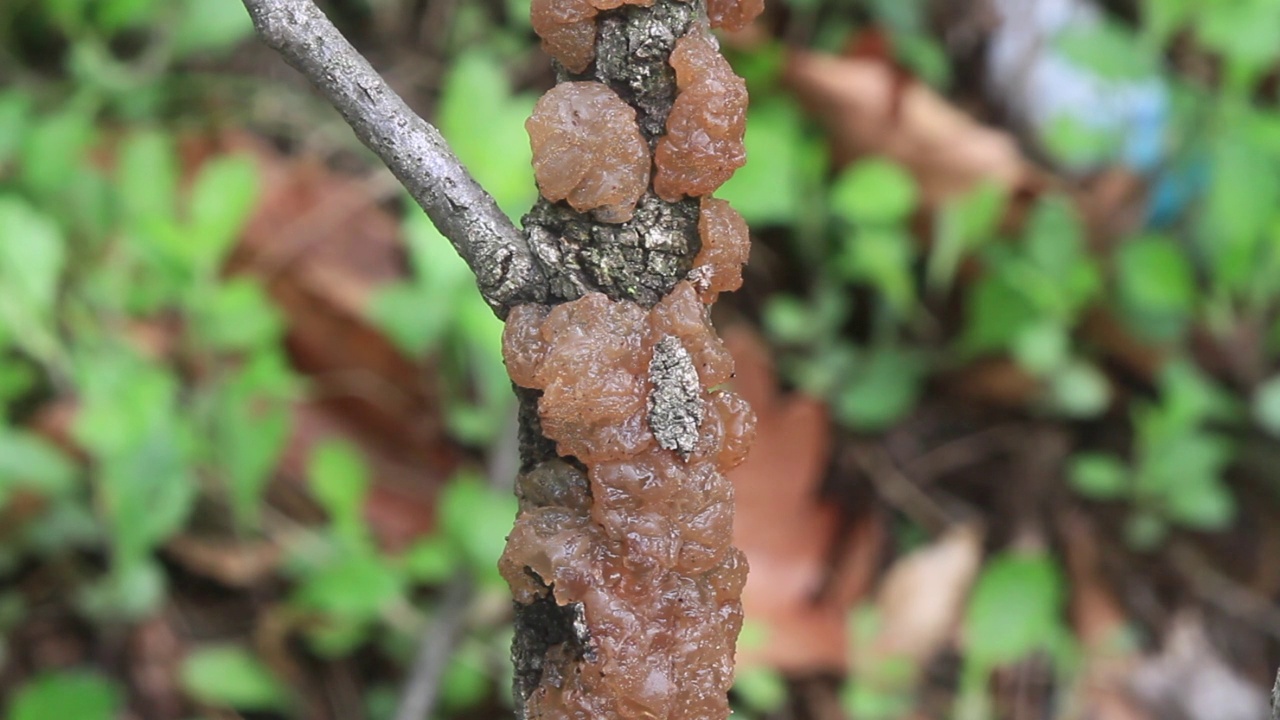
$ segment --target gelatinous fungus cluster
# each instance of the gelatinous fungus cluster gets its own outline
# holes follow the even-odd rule
[[[678,32],[667,63],[676,80],[670,110],[652,157],[624,88],[566,77],[540,100],[528,124],[541,195],[601,223],[629,223],[639,203],[686,203],[684,196],[698,198],[697,253],[692,270],[651,307],[592,291],[555,306],[523,305],[510,310],[502,344],[511,380],[536,396],[536,417],[525,424],[555,446],[527,452],[517,488],[521,508],[499,565],[520,609],[568,625],[514,651],[537,656],[517,668],[517,688],[524,718],[650,718],[666,720],[720,720],[726,718],[747,562],[732,545],[732,487],[724,474],[743,460],[754,432],[754,416],[741,397],[719,387],[732,376],[732,361],[710,324],[708,303],[740,285],[749,247],[748,227],[736,210],[709,195],[744,162],[745,84],[728,68],[704,20]],[[611,12],[650,12],[677,0],[533,0],[533,23],[548,52],[578,77],[595,61],[597,24]],[[759,13],[762,0],[707,0],[711,25],[740,28]]]
[[[595,661],[578,663],[570,676],[544,677],[538,691],[527,700],[526,717],[567,718],[631,717],[708,719],[726,717],[734,646],[741,623],[740,595],[747,563],[732,545],[732,488],[724,473],[743,460],[754,432],[754,417],[744,401],[732,392],[712,389],[732,376],[732,360],[709,324],[707,310],[687,281],[649,311],[629,301],[612,301],[597,292],[552,308],[520,305],[509,314],[503,352],[515,383],[543,391],[537,406],[544,435],[556,442],[559,454],[582,462],[590,494],[566,492],[583,474],[564,462],[551,471],[546,464],[520,478],[521,511],[499,567],[520,603],[534,603],[549,586],[559,604],[581,603]]]
[[[630,219],[638,201],[648,187],[650,166],[648,146],[638,129],[635,110],[605,85],[595,82],[567,82],[558,85],[541,97],[526,125],[534,151],[533,158],[536,179],[542,196],[553,201],[566,200],[578,212],[597,210],[597,217],[604,222],[619,223]]]

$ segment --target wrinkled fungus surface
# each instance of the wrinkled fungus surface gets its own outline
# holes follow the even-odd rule
[[[595,57],[596,25],[596,16],[599,11],[612,9],[625,5],[651,6],[654,0],[531,0],[531,17],[533,28],[542,40],[543,49],[571,72],[579,74],[587,70]]]
[[[728,30],[739,30],[750,24],[764,10],[764,0],[707,0],[707,11],[712,27],[722,27]]]
[[[586,473],[570,462],[552,461],[522,475],[516,484],[522,507],[499,566],[518,602],[529,605],[544,595],[548,585],[557,604],[582,608],[588,646],[582,657],[566,645],[548,650],[537,687],[525,700],[526,718],[659,718],[673,720],[713,720],[727,717],[735,642],[742,621],[739,597],[746,578],[746,558],[732,546],[732,487],[724,473],[742,461],[754,431],[754,416],[743,400],[731,392],[711,389],[732,375],[732,360],[709,324],[706,308],[687,281],[651,310],[593,293],[554,308],[519,306],[509,315],[502,348],[511,376],[519,385],[543,391],[537,406],[544,434],[556,442],[560,454],[580,461]],[[687,448],[665,449],[655,438],[665,431],[651,426],[652,397],[669,378],[654,368],[655,347],[670,355],[674,344],[696,371],[692,397],[684,390],[674,393],[692,408],[680,422],[694,418],[696,432]],[[686,388],[690,374],[679,375]]]
[[[745,84],[720,54],[715,39],[702,28],[695,28],[678,41],[670,57],[670,63],[676,74],[678,93],[667,120],[665,135],[659,140],[655,155],[657,170],[654,180],[654,191],[670,203],[684,196],[709,195],[731,176],[746,160],[743,138],[748,98]]]
[[[578,212],[594,211],[599,220],[612,223],[625,222],[631,218],[638,200],[648,187],[650,166],[648,147],[638,128],[635,110],[604,84],[594,82],[566,82],[556,86],[541,97],[526,125],[531,142],[536,180],[544,198],[554,201],[566,200]]]
[[[531,0],[531,21],[534,29],[541,39],[544,50],[572,72],[579,73],[584,72],[594,59],[596,32],[595,16],[599,10],[588,0]]]
[[[742,284],[742,267],[748,260],[750,248],[749,228],[741,216],[727,201],[711,198],[702,198],[700,205],[699,230],[701,249],[694,261],[694,267],[688,276],[705,303],[713,303],[720,292],[737,290]]]

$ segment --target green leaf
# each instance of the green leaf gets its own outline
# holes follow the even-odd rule
[[[995,182],[986,181],[962,195],[946,200],[942,208],[938,225],[938,233],[928,260],[927,276],[930,286],[936,289],[944,289],[950,286],[960,262],[964,255],[994,236],[1004,212],[1006,197],[1004,189]]]
[[[32,121],[32,111],[33,99],[29,93],[16,89],[0,91],[0,170],[4,169],[7,164],[12,160],[23,144],[28,128]]]
[[[775,670],[760,666],[753,666],[738,670],[734,678],[733,692],[747,708],[757,713],[771,713],[780,709],[785,703],[789,695],[784,678]]]
[[[972,354],[1005,349],[1027,328],[1033,326],[1039,318],[1039,314],[1019,290],[1003,274],[990,274],[981,278],[966,298],[966,318],[961,344],[964,349]]]
[[[0,426],[0,507],[3,507],[6,496],[14,487],[36,490],[48,496],[65,496],[72,490],[77,467],[62,452],[46,441],[36,435]]]
[[[1256,420],[1265,430],[1273,435],[1280,437],[1280,376],[1274,376],[1255,388],[1253,399],[1253,413]]]
[[[433,292],[425,292],[417,284],[405,283],[396,283],[379,288],[370,302],[370,315],[379,328],[385,332],[401,350],[412,355],[419,355],[435,347],[446,331],[451,320],[448,306],[453,304],[449,297],[437,298],[445,302],[445,307],[430,301],[438,296]]]
[[[59,282],[66,260],[66,250],[60,229],[56,222],[17,197],[0,196],[0,287],[5,288],[0,298],[0,320],[29,332],[34,328],[51,324],[56,302]]]
[[[1012,352],[1019,365],[1036,376],[1046,376],[1062,368],[1069,358],[1070,340],[1067,329],[1057,322],[1047,320],[1027,326],[1017,333],[1013,340]]]
[[[123,708],[123,696],[119,689],[107,679],[95,673],[86,671],[64,671],[42,675],[22,686],[14,697],[6,715],[11,720],[49,720],[65,718],[79,720],[113,720]]]
[[[290,703],[289,691],[273,674],[269,668],[248,650],[237,646],[204,646],[191,652],[183,661],[179,674],[183,689],[200,704],[251,711],[286,710]]]
[[[455,712],[472,708],[480,704],[488,695],[491,689],[491,681],[487,670],[482,646],[474,642],[467,642],[453,654],[441,679],[441,700],[443,708]]]
[[[353,446],[341,441],[326,441],[314,450],[310,459],[308,473],[311,491],[329,515],[336,532],[347,541],[356,545],[364,543],[367,535],[362,513],[365,500],[370,483],[370,479],[366,465],[361,455]]]
[[[1061,575],[1052,558],[1042,554],[1018,554],[1007,552],[995,556],[988,561],[974,588],[966,613],[964,630],[969,658],[979,666],[992,668],[1018,661],[1035,650],[1045,648],[1048,642],[1060,629],[1064,598]]]
[[[284,323],[278,310],[270,301],[257,281],[247,278],[235,278],[215,286],[198,298],[192,310],[193,328],[200,339],[212,349],[220,351],[247,351],[276,344],[283,333]]]
[[[1229,526],[1236,513],[1236,505],[1234,497],[1220,479],[1214,475],[1204,476],[1191,475],[1192,481],[1179,483],[1166,496],[1166,509],[1170,519],[1189,527],[1202,530],[1220,530]]]
[[[839,391],[835,406],[836,413],[840,421],[856,429],[872,431],[885,429],[900,419],[914,407],[920,392],[926,366],[919,354],[894,348],[877,348],[861,360],[853,377],[847,379]]]
[[[815,322],[809,306],[797,298],[785,295],[777,295],[769,298],[765,307],[763,321],[768,334],[776,341],[783,344],[804,345],[815,339],[819,334],[822,328]]]
[[[189,248],[187,253],[196,271],[213,272],[240,233],[256,204],[259,184],[258,171],[254,160],[247,156],[222,156],[209,161],[202,167],[194,182],[189,201]]]
[[[164,599],[167,586],[164,570],[155,562],[147,558],[127,564],[116,564],[110,573],[97,582],[82,589],[78,598],[79,607],[84,614],[103,623],[118,623],[122,621],[135,621],[154,615]]]
[[[1195,307],[1197,292],[1194,270],[1185,252],[1169,239],[1159,236],[1147,236],[1125,242],[1116,253],[1116,267],[1121,303],[1133,319],[1135,328],[1149,336],[1153,325],[1172,325],[1175,331],[1181,328]]]
[[[38,198],[54,201],[77,182],[77,177],[89,158],[88,148],[95,139],[92,114],[82,108],[70,106],[57,114],[43,117],[29,128],[22,146],[22,181]]]
[[[517,217],[528,208],[537,196],[531,163],[532,154],[524,123],[533,110],[534,99],[526,95],[512,96],[507,75],[499,61],[483,49],[472,47],[453,60],[449,74],[445,79],[437,117],[440,129],[462,162],[509,216]]]
[[[1080,361],[1069,362],[1050,375],[1050,402],[1056,410],[1071,418],[1088,418],[1095,417],[1106,410],[1111,400],[1111,386],[1105,375],[1092,364]]]
[[[374,620],[395,601],[402,597],[404,588],[402,578],[381,558],[375,555],[359,553],[341,557],[320,567],[305,577],[295,593],[294,599],[301,607],[333,615],[340,619],[363,622]]]
[[[1115,456],[1095,453],[1080,453],[1073,457],[1068,468],[1068,477],[1073,488],[1081,494],[1092,499],[1105,500],[1116,499],[1124,495],[1128,487],[1129,468]]]
[[[832,188],[831,203],[835,213],[851,223],[885,225],[904,221],[915,208],[918,201],[918,192],[914,179],[898,165],[887,160],[871,159],[861,161],[846,169],[836,180]]]
[[[179,180],[178,160],[172,137],[168,134],[157,131],[145,131],[131,134],[121,146],[116,171],[116,190],[126,219],[144,231],[158,223],[173,223],[177,214],[177,192]]]
[[[252,528],[258,525],[264,492],[288,440],[291,427],[291,411],[284,402],[260,395],[251,389],[229,389],[219,405],[214,420],[213,437],[216,462],[225,470],[233,514],[240,528]]]
[[[435,535],[418,541],[407,551],[402,560],[404,568],[409,577],[418,582],[426,584],[439,584],[452,577],[456,570],[457,562],[457,549],[444,535]]]
[[[500,584],[501,580],[496,571],[497,562],[505,547],[505,539],[516,514],[516,501],[512,495],[489,488],[476,476],[461,475],[446,486],[439,501],[441,530],[460,551],[474,573],[488,583]]]
[[[172,42],[175,56],[182,57],[201,52],[213,52],[227,50],[253,35],[253,23],[242,3],[229,3],[222,0],[178,0],[182,10],[178,13],[179,22],[173,31]]]
[[[95,25],[108,35],[129,27],[136,26],[155,19],[158,0],[99,0],[93,4]]]
[[[864,281],[879,289],[897,313],[906,313],[916,298],[912,268],[915,258],[915,247],[913,241],[906,233],[894,230],[869,229],[855,232],[847,242],[844,250],[838,260],[840,268],[849,279]]]
[[[1137,41],[1132,32],[1120,24],[1112,22],[1104,22],[1094,25],[1079,24],[1071,25],[1055,39],[1056,48],[1068,60],[1105,80],[1121,81],[1143,79],[1152,75],[1156,69],[1155,58]]]
[[[810,169],[813,164],[808,159],[807,140],[803,130],[803,118],[795,104],[775,96],[758,103],[753,103],[748,113],[744,142],[750,162],[740,169],[716,192],[717,196],[730,202],[750,225],[790,224],[796,221],[804,203],[802,193],[813,192],[817,181]]]
[[[1144,511],[1139,511],[1127,518],[1124,528],[1126,543],[1137,550],[1147,551],[1156,548],[1168,534],[1168,526],[1162,518],[1152,513]]]

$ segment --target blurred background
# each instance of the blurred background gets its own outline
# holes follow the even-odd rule
[[[734,704],[740,717],[767,719],[1262,720],[1280,649],[1280,0],[772,0],[761,19],[721,43],[751,92],[746,165],[720,192],[751,222],[754,244],[745,287],[717,304],[716,319],[738,361],[737,387],[761,416],[758,444],[738,471],[736,540],[752,563]],[[11,720],[509,718],[511,604],[494,566],[514,514],[515,420],[495,320],[448,244],[305,82],[255,40],[244,8],[235,0],[5,0],[0,3],[0,715]],[[536,198],[523,122],[554,75],[529,26],[527,0],[330,0],[321,6],[415,109],[438,125],[480,181],[516,219]]]

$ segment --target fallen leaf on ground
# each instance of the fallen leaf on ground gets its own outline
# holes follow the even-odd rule
[[[857,558],[840,563],[848,568],[833,592],[820,593],[829,574],[830,557],[840,520],[836,506],[822,503],[818,493],[829,458],[831,439],[828,412],[821,402],[802,395],[780,396],[769,351],[758,337],[740,327],[725,333],[725,341],[736,362],[735,390],[750,402],[759,419],[757,439],[745,463],[730,473],[736,492],[735,543],[746,553],[751,568],[743,597],[746,622],[765,631],[760,643],[741,643],[738,661],[743,665],[766,665],[783,671],[802,672],[843,669],[847,665],[846,624],[851,603],[867,591],[882,544],[883,531],[875,519],[857,530],[849,551]]]
[[[898,559],[886,573],[876,597],[879,624],[868,660],[873,662],[879,659],[904,659],[919,667],[927,663],[950,643],[963,613],[970,588],[981,565],[983,532],[977,525],[968,524],[953,527],[935,541]]]

